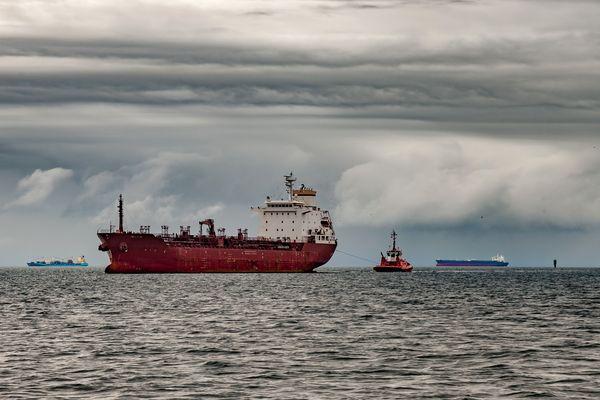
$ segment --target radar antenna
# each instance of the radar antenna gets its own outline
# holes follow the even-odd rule
[[[292,201],[293,199],[293,186],[296,179],[297,178],[293,177],[293,172],[289,172],[291,173],[288,175],[284,175],[285,181],[286,191],[288,192],[289,196],[289,200]]]

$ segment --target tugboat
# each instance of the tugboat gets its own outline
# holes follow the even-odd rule
[[[388,250],[385,256],[381,252],[381,258],[380,265],[374,267],[374,270],[378,272],[411,272],[413,269],[412,265],[407,261],[401,257],[402,253],[401,249],[396,248],[396,241],[397,235],[394,230],[391,235],[392,241],[392,245],[390,250]]]

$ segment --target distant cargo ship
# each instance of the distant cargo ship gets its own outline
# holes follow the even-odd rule
[[[239,229],[236,236],[226,236],[224,228],[216,229],[213,218],[199,221],[199,234],[193,234],[189,226],[181,226],[177,234],[169,233],[168,226],[163,225],[160,233],[150,233],[150,226],[141,226],[139,232],[125,231],[123,224],[123,200],[119,197],[119,230],[99,231],[98,236],[101,242],[98,250],[108,252],[110,263],[104,271],[108,273],[192,273],[223,272],[309,272],[329,261],[337,246],[332,220],[328,212],[317,205],[316,191],[303,185],[297,190],[293,185],[296,178],[291,174],[285,176],[288,199],[275,200],[267,197],[264,206],[251,208],[261,218],[257,237],[249,237],[246,229]]]
[[[441,267],[505,267],[509,265],[509,264],[502,255],[498,254],[490,260],[459,260],[439,259],[435,261],[437,262],[436,266]]]
[[[62,260],[58,259],[44,260],[39,260],[28,262],[27,265],[31,267],[86,267],[89,265],[86,261],[84,256],[80,256],[75,261],[72,259]]]

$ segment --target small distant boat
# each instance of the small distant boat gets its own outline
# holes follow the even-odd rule
[[[86,260],[84,256],[80,256],[76,260],[70,259],[65,260],[57,259],[39,260],[28,262],[27,265],[31,267],[86,267],[89,265]]]
[[[436,260],[436,266],[441,267],[505,267],[510,264],[505,260],[504,256],[498,254],[490,260],[458,260],[440,259]]]
[[[380,265],[374,267],[374,270],[378,272],[411,272],[413,269],[412,265],[409,262],[402,258],[402,253],[401,249],[396,248],[396,241],[397,235],[394,230],[391,235],[392,240],[392,244],[391,249],[387,251],[386,256],[381,252],[381,258]]]

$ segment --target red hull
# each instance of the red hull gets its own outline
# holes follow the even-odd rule
[[[99,233],[98,235],[102,243],[98,249],[109,252],[110,265],[106,267],[106,273],[208,273],[273,272],[309,272],[329,261],[335,250],[337,244],[297,243],[284,243],[267,241],[205,238],[204,242],[191,240],[187,241],[177,241],[165,240],[161,237],[150,234],[126,233]]]
[[[378,272],[412,272],[413,268],[411,264],[407,261],[400,258],[396,261],[391,261],[393,262],[387,261],[383,256],[379,266],[374,267],[374,270]]]

